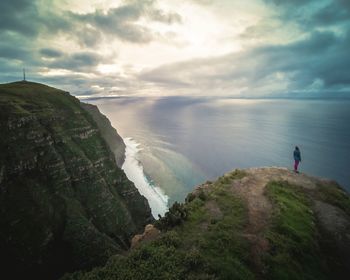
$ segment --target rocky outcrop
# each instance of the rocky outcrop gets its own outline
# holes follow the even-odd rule
[[[161,231],[154,226],[155,225],[149,224],[147,225],[146,226],[144,232],[141,234],[136,235],[132,238],[131,243],[131,249],[134,249],[141,245],[141,243],[143,244],[157,239]]]
[[[83,105],[68,93],[39,84],[24,82],[0,85],[0,208],[0,254],[2,266],[12,274],[12,279],[17,278],[18,274],[48,279],[56,277],[67,271],[103,264],[109,256],[127,249],[134,234],[143,230],[144,226],[153,220],[147,200],[139,194],[133,183],[129,181],[122,170],[117,167],[115,157],[110,149],[123,151],[124,147],[121,138],[117,136],[115,130],[109,131],[110,123],[94,109],[86,111],[87,105]],[[104,123],[102,131],[96,123]],[[118,139],[118,144],[110,144],[114,139]],[[123,158],[119,156],[119,165]]]

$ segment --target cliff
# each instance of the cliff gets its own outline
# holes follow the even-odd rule
[[[112,256],[104,267],[96,268],[89,272],[78,272],[65,276],[63,280],[116,279],[141,279],[145,280],[164,279],[309,279],[347,279],[350,272],[350,196],[334,182],[296,173],[283,168],[253,168],[245,170],[236,170],[219,178],[214,182],[207,182],[190,193],[183,204],[175,203],[164,217],[155,223],[156,228],[148,225],[143,235],[138,235],[133,238],[133,248],[126,256]]]
[[[89,113],[93,118],[97,125],[103,137],[106,141],[108,145],[111,150],[115,155],[117,165],[121,168],[124,162],[125,158],[125,145],[122,138],[119,135],[116,130],[111,124],[109,120],[105,115],[101,114],[97,106],[90,104],[85,103],[81,103],[82,108],[89,112]]]
[[[93,107],[83,104],[66,92],[36,83],[18,82],[0,85],[0,230],[0,255],[3,272],[12,275],[11,280],[21,276],[52,279],[67,271],[84,269],[103,264],[110,256],[129,248],[131,237],[153,219],[147,200],[140,194],[121,169],[117,167],[115,157],[111,150],[116,151],[119,166],[123,159],[121,155],[124,147],[121,139],[111,127],[109,121]]]

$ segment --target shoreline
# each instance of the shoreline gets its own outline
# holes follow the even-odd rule
[[[169,198],[160,187],[156,186],[153,182],[149,180],[145,174],[143,167],[139,159],[139,153],[142,149],[139,148],[140,144],[130,137],[125,137],[127,138],[123,138],[126,147],[125,150],[125,159],[123,164],[121,168],[125,173],[129,180],[133,182],[140,193],[142,195],[146,198],[150,206],[153,215],[155,219],[158,219],[158,215],[164,216],[164,215],[168,210],[168,204]]]

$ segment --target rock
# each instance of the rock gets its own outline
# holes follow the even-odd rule
[[[151,224],[147,224],[145,228],[144,232],[145,233],[136,235],[132,238],[131,245],[131,249],[133,249],[139,247],[141,243],[144,243],[152,241],[158,238],[160,234],[160,231]]]

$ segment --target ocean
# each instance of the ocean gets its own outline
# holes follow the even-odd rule
[[[120,97],[122,98],[88,100],[87,102],[97,105],[101,112],[107,116],[120,135],[124,138],[127,147],[126,160],[123,167],[129,179],[133,181],[141,193],[149,200],[154,216],[162,215],[174,201],[183,201],[188,193],[197,185],[222,175],[236,168],[271,166],[280,166],[293,169],[293,150],[296,145],[300,147],[302,158],[299,171],[312,175],[330,178],[336,180],[349,191],[350,187],[350,101],[332,100],[250,99],[171,97]]]

